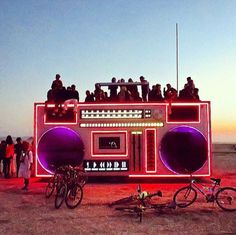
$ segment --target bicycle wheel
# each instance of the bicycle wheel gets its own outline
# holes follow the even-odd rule
[[[236,188],[228,187],[222,187],[216,194],[216,202],[219,207],[224,210],[229,211],[236,211]]]
[[[115,201],[110,203],[109,206],[119,205],[124,204],[131,203],[135,201],[137,201],[137,197],[133,196],[128,196],[130,197],[126,197]]]
[[[63,183],[64,184],[61,184],[57,191],[55,198],[55,208],[58,209],[60,208],[62,204],[66,197],[67,193],[67,185]]]
[[[196,200],[197,196],[197,191],[193,188],[191,186],[188,186],[181,188],[175,192],[173,199],[174,202],[178,207],[183,208],[184,208],[190,205]]]
[[[122,207],[116,207],[115,210],[117,210],[121,211],[136,214],[139,219],[140,224],[142,221],[144,208],[143,208],[140,206],[124,206]]]
[[[53,194],[55,187],[54,177],[50,179],[46,187],[45,192],[45,197],[47,198],[51,198],[49,197]]]
[[[83,190],[81,186],[77,183],[70,189],[69,189],[65,199],[65,202],[68,208],[73,209],[77,207],[81,202],[83,197]]]

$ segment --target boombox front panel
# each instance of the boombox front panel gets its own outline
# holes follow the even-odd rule
[[[51,116],[54,106],[53,104],[46,106],[42,103],[35,103],[35,118],[34,128],[36,147],[36,176],[42,177],[51,175],[55,170],[55,168],[63,164],[82,165],[89,175],[94,176],[118,176],[141,177],[185,177],[190,174],[198,176],[209,176],[211,172],[211,138],[210,115],[210,102],[201,102],[197,103],[83,103],[78,103],[78,113],[73,113],[73,107],[69,107],[68,112],[65,116],[59,117]]]

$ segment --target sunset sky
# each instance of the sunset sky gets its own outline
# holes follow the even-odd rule
[[[80,100],[84,101],[86,89],[93,91],[95,82],[109,82],[113,76],[127,79],[131,77],[134,81],[138,81],[140,75],[144,75],[151,85],[159,83],[163,86],[170,82],[176,88],[176,59],[175,28],[177,22],[179,29],[179,89],[185,84],[187,76],[191,76],[199,90],[201,100],[211,100],[213,137],[213,142],[229,142],[236,143],[236,107],[235,103],[236,83],[236,0],[108,0],[13,0],[0,0],[0,105],[1,109],[0,122],[0,136],[33,136],[33,106],[36,101],[45,101],[47,92],[51,85],[56,73],[61,74],[65,87],[75,83],[80,94]]]

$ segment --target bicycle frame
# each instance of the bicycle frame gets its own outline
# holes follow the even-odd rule
[[[195,179],[191,179],[190,184],[191,187],[195,189],[199,192],[206,197],[206,199],[208,202],[211,201],[213,202],[215,200],[215,196],[216,192],[220,189],[219,187],[216,191],[217,183],[218,182],[213,182],[211,187],[209,186],[207,186],[199,181],[198,181]],[[201,188],[199,186],[200,184]]]

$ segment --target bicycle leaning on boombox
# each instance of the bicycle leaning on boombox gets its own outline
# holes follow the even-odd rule
[[[67,166],[63,166],[56,168],[54,175],[50,178],[45,191],[45,196],[46,198],[50,198],[54,191],[56,190],[55,199],[55,203],[54,201],[55,208],[59,209],[65,200],[65,202],[68,208],[73,209],[77,207],[81,202],[83,198],[83,188],[87,181],[88,177],[85,171],[80,169],[79,167],[73,167],[69,165],[65,165]]]

